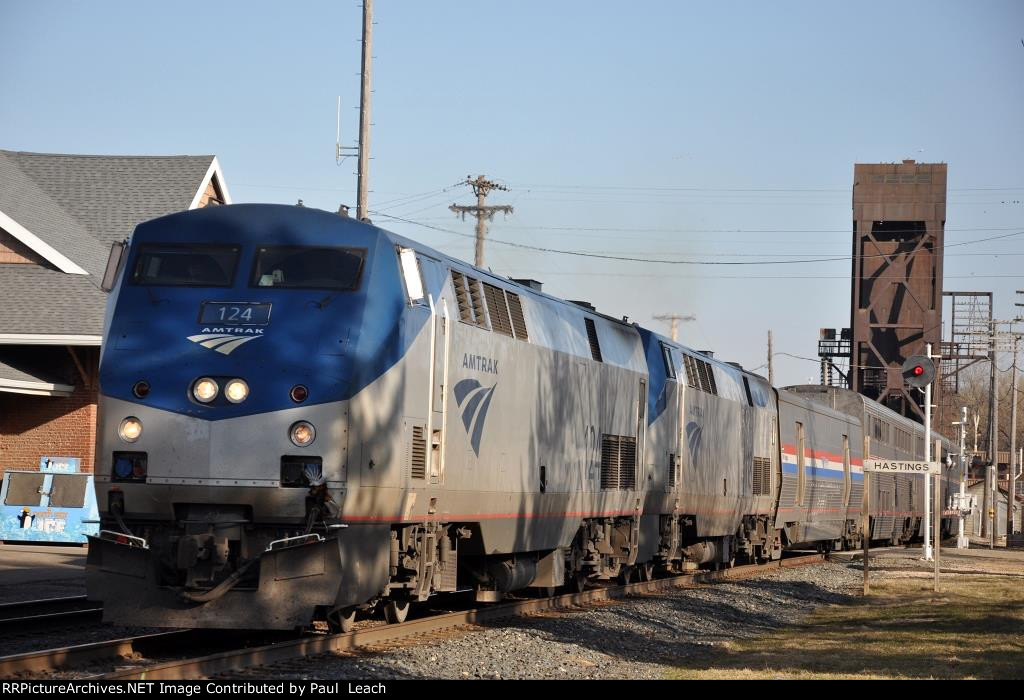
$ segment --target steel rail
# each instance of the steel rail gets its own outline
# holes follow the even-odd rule
[[[33,674],[86,665],[94,662],[129,656],[146,652],[148,647],[162,646],[173,641],[183,640],[194,635],[194,630],[175,630],[171,631],[90,643],[68,647],[24,653],[0,657],[0,678],[11,679],[20,674]]]
[[[71,596],[4,603],[0,603],[0,620],[23,617],[38,614],[61,611],[71,608],[79,609],[88,605],[87,597],[83,595]]]
[[[97,603],[90,603],[85,595],[35,600],[0,604],[0,630],[19,633],[101,621],[102,607]]]
[[[418,636],[460,626],[492,622],[500,619],[538,612],[571,608],[631,595],[654,593],[671,589],[693,587],[705,583],[751,578],[780,569],[820,563],[826,558],[821,553],[784,559],[760,565],[749,565],[714,571],[701,571],[638,583],[598,588],[547,598],[522,600],[465,611],[434,615],[398,624],[380,626],[317,638],[307,638],[263,646],[217,653],[201,657],[173,661],[102,675],[103,680],[184,680],[210,676],[222,672],[282,662],[337,651],[349,651],[364,647]]]

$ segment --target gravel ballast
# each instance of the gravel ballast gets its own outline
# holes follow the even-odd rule
[[[282,668],[260,668],[260,676],[281,679],[536,679],[659,679],[689,655],[733,639],[760,636],[773,629],[799,622],[817,606],[844,602],[857,593],[861,580],[860,571],[845,563],[829,563],[776,571],[755,579],[717,584],[693,589],[679,589],[648,596],[629,598],[585,610],[542,614],[512,619],[486,628],[454,633],[449,638],[382,652],[346,656],[324,655]]]

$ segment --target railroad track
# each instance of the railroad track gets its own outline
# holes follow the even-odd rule
[[[545,598],[520,600],[464,611],[436,614],[394,625],[370,626],[347,633],[315,637],[309,636],[253,646],[228,648],[196,657],[182,658],[186,654],[194,654],[198,644],[210,649],[211,630],[181,630],[4,657],[0,657],[0,678],[50,673],[61,668],[80,668],[124,658],[134,666],[98,676],[104,679],[180,680],[207,677],[230,671],[296,660],[304,657],[394,643],[466,625],[483,624],[519,615],[584,606],[612,599],[728,580],[751,578],[782,568],[814,564],[824,561],[824,554],[790,557],[769,564],[743,566],[717,571],[701,571],[632,584],[594,588],[581,592]],[[175,656],[181,657],[147,665],[141,659]]]
[[[18,633],[33,632],[84,624],[99,623],[102,617],[102,608],[99,604],[88,601],[85,595],[44,599],[12,603],[0,604],[0,630],[4,633],[14,632]]]

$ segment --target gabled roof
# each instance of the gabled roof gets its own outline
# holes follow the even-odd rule
[[[197,206],[211,181],[224,203],[231,202],[215,156],[119,156],[52,154],[0,150],[0,227],[54,268],[25,264],[0,264],[0,294],[7,304],[0,304],[0,344],[10,342],[7,335],[97,336],[101,333],[105,296],[99,289],[111,243],[129,238],[137,223]]]
[[[215,156],[115,156],[30,153],[0,150],[0,210],[36,237],[95,277],[101,277],[111,242],[126,239],[138,223],[167,214],[195,207],[210,180],[214,176],[225,202],[229,200]],[[34,249],[32,242],[21,241]]]
[[[0,228],[6,231],[63,272],[74,274],[87,274],[87,267],[95,268],[102,256],[102,246],[77,219],[64,210],[50,195],[18,167],[17,162],[4,151],[0,151]]]

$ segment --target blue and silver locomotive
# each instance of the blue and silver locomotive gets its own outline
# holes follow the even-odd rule
[[[184,212],[141,224],[134,233],[110,301],[102,360],[96,488],[103,530],[90,544],[87,567],[89,597],[103,601],[106,620],[158,626],[293,629],[324,620],[337,630],[349,627],[357,610],[379,607],[390,621],[403,620],[411,604],[440,592],[471,589],[482,602],[522,588],[583,587],[590,581],[776,558],[788,547],[857,545],[864,454],[878,443],[864,437],[865,405],[773,389],[762,377],[682,346],[648,330],[480,269],[372,225],[309,208],[269,205],[233,205]],[[877,518],[876,538],[910,538],[922,517],[909,500],[901,526]],[[878,406],[872,415],[895,416]]]

